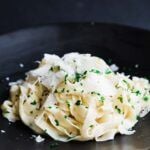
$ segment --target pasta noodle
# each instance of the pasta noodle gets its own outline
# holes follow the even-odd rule
[[[37,68],[28,72],[25,81],[20,82],[12,85],[10,91],[10,99],[5,101],[2,106],[3,116],[14,123],[17,120],[21,120],[26,125],[37,133],[40,134],[46,134],[53,138],[53,139],[66,142],[72,140],[84,141],[91,140],[101,141],[112,140],[117,133],[129,135],[134,133],[133,127],[134,127],[140,117],[144,117],[150,110],[150,86],[149,81],[143,78],[134,77],[131,79],[127,76],[118,73],[114,73],[106,63],[100,58],[92,56],[89,54],[70,53],[65,55],[61,58],[55,55],[45,54],[44,57]]]

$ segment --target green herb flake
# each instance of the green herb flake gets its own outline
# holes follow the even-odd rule
[[[92,70],[89,71],[95,73],[97,74],[100,74],[101,72],[100,71],[96,69],[92,69]]]
[[[53,107],[50,106],[47,108],[51,109]]]
[[[75,75],[75,81],[78,82],[81,80],[86,78],[87,71],[83,72],[83,74],[76,72]]]
[[[78,83],[80,81],[81,75],[82,74],[76,73],[75,75],[75,79]]]
[[[121,96],[120,95],[117,99],[122,103],[123,103],[123,97]]]
[[[105,74],[111,74],[113,72],[109,69],[106,69]]]
[[[103,96],[101,96],[100,100],[103,101],[105,100],[105,97]]]
[[[93,125],[88,126],[91,128],[92,128],[95,126]]]
[[[92,95],[96,93],[92,91],[91,93]]]
[[[59,121],[57,120],[55,120],[55,125],[58,126],[59,126]]]
[[[70,104],[69,101],[66,101],[66,103],[68,107],[69,108],[70,108]]]
[[[52,67],[48,70],[55,72],[55,73],[59,71],[60,71],[60,66],[54,66]]]
[[[24,105],[26,102],[26,100],[24,100],[23,103]]]
[[[149,97],[148,96],[144,96],[143,99],[144,101],[148,101],[149,99]]]
[[[126,87],[130,88],[130,84],[125,80],[121,80],[128,86]]]
[[[66,74],[64,79],[65,85],[67,81],[68,74]]]
[[[65,90],[65,88],[64,88],[61,90],[62,94]]]
[[[118,89],[119,88],[119,84],[118,83],[114,86]]]
[[[81,86],[83,86],[83,83],[80,83]]]
[[[57,88],[54,92],[54,93],[58,93]]]
[[[30,114],[33,114],[33,111],[30,111]]]
[[[141,93],[138,89],[137,91],[135,91],[136,96],[141,95]]]
[[[34,99],[34,101],[29,104],[33,105],[36,105],[36,101]]]
[[[65,114],[64,118],[67,119],[67,116]]]
[[[138,121],[140,118],[140,116],[137,115],[136,118]]]
[[[73,91],[78,91],[75,89],[73,89]]]
[[[120,107],[119,109],[116,105],[115,108],[120,115],[121,112]]]
[[[74,104],[78,106],[81,105],[81,101],[80,100],[76,100],[78,101]]]

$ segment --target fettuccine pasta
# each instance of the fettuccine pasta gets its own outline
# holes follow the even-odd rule
[[[104,141],[114,139],[114,137],[117,133],[129,135],[134,133],[133,127],[134,127],[140,117],[144,117],[150,110],[150,86],[149,81],[143,78],[133,77],[132,79],[122,74],[114,73],[106,63],[100,58],[92,56],[89,54],[70,53],[65,55],[61,58],[55,55],[45,54],[44,57],[37,68],[28,72],[25,80],[18,84],[18,83],[12,85],[10,91],[10,99],[5,101],[2,106],[3,116],[14,123],[17,120],[21,120],[26,125],[37,133],[40,134],[46,134],[53,138],[53,139],[66,142],[71,140],[86,141],[95,139],[97,141]]]

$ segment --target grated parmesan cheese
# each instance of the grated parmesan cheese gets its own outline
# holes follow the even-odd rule
[[[1,130],[1,133],[6,133],[6,131],[5,130]]]
[[[24,64],[20,63],[19,65],[22,69],[24,66]]]
[[[135,64],[135,68],[138,68],[139,66],[139,64]]]
[[[8,77],[6,77],[5,80],[9,81],[11,79]]]
[[[114,71],[118,71],[119,69],[119,67],[115,64],[111,64],[113,65],[110,65],[111,70]]]
[[[39,143],[44,141],[46,139],[42,138],[39,134],[35,139],[36,142]]]
[[[16,82],[9,82],[9,86],[11,86],[21,84],[23,83],[23,80],[19,79],[21,80],[17,80]]]

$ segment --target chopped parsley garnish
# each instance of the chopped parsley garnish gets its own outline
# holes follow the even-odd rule
[[[83,93],[85,91],[83,90],[80,92]]]
[[[132,91],[131,92],[136,94],[136,96],[142,95],[140,94],[142,93],[138,90],[132,89]]]
[[[106,69],[105,74],[111,74],[113,72],[109,69]]]
[[[78,83],[81,77],[81,74],[77,73],[75,75],[75,79]]]
[[[58,93],[57,88],[54,92],[54,93]]]
[[[120,108],[117,107],[119,106],[115,106],[115,108],[120,115],[121,111]]]
[[[36,101],[34,99],[34,101],[29,104],[33,105],[36,105]]]
[[[135,91],[136,96],[141,95],[141,93],[138,89],[137,91]]]
[[[49,69],[50,70],[54,72],[56,72],[60,71],[60,66],[54,66]]]
[[[23,103],[24,105],[26,102],[26,100],[24,100]]]
[[[67,81],[68,74],[66,74],[64,79],[65,85]]]
[[[19,95],[17,94],[14,96],[19,97]]]
[[[74,104],[78,106],[81,105],[81,101],[80,100],[76,100],[78,101]]]
[[[130,88],[130,84],[125,80],[121,80],[128,86],[126,87]]]
[[[144,101],[148,101],[149,99],[149,97],[148,96],[144,96],[143,99]]]
[[[99,101],[104,102],[105,99],[106,98],[99,93],[94,91],[91,92],[92,95],[96,95],[99,96]]]
[[[118,83],[114,86],[118,89],[119,88],[119,84]]]
[[[50,106],[47,108],[51,109],[53,107]]]
[[[95,92],[91,92],[91,94],[95,94]]]
[[[104,102],[105,98],[104,96],[101,96],[100,101]]]
[[[81,80],[86,78],[87,71],[86,71],[84,72],[82,73],[84,74],[78,73],[76,71],[75,76],[75,81],[78,82]]]
[[[56,120],[55,121],[56,126],[59,126],[59,122],[60,121]]]
[[[93,125],[88,126],[91,128],[92,128],[95,126]]]
[[[137,115],[136,118],[138,121],[140,118],[140,116]]]
[[[100,96],[100,93],[98,93],[94,91],[91,92],[92,95],[96,94],[96,95]]]
[[[66,101],[66,103],[68,107],[69,108],[70,108],[70,104],[69,101]]]
[[[62,94],[65,90],[65,88],[64,88],[61,90]]]
[[[69,90],[65,91],[68,93],[69,93]]]
[[[75,89],[73,89],[73,91],[78,91]]]
[[[65,114],[64,118],[66,119],[67,117]]]
[[[117,99],[122,103],[123,103],[123,97],[121,96],[120,95]]]
[[[30,111],[30,114],[33,114],[33,111]]]
[[[83,83],[80,83],[81,86],[83,86]]]
[[[92,69],[92,70],[89,71],[95,73],[97,74],[100,74],[101,72],[100,71],[96,69]]]

